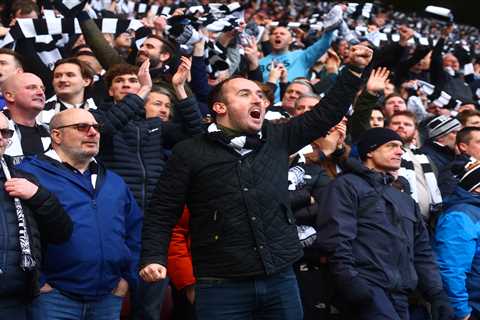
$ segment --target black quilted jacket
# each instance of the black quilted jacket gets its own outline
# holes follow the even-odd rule
[[[255,275],[272,274],[289,266],[303,255],[297,234],[294,216],[290,208],[287,186],[288,156],[323,135],[342,118],[347,111],[361,83],[360,79],[345,70],[340,75],[335,86],[314,110],[283,124],[275,124],[265,121],[262,131],[263,135],[261,146],[244,156],[237,153],[215,135],[206,133],[181,142],[175,147],[145,215],[143,235],[141,264],[160,263],[165,265],[171,229],[182,214],[183,205],[187,204],[191,213],[190,227],[192,256],[195,276],[200,277],[246,277]]]
[[[201,116],[195,99],[190,97],[181,101],[175,106],[179,119],[183,123],[169,122],[165,123],[158,118],[145,119],[144,102],[138,95],[127,95],[120,103],[102,105],[99,109],[91,111],[98,122],[103,124],[100,153],[97,158],[103,162],[107,168],[115,172],[123,178],[133,193],[138,205],[144,210],[164,168],[166,159],[165,149],[172,148],[175,143],[192,135],[202,132]]]
[[[18,221],[13,200],[4,190],[5,176],[0,166],[0,307],[13,301],[27,301],[38,294],[38,279],[41,262],[41,243],[59,244],[69,239],[73,229],[72,221],[53,194],[40,187],[37,193],[28,201],[21,201],[28,229],[32,253],[38,265],[34,271],[25,272],[20,269],[20,251]],[[11,166],[10,157],[5,157],[14,176],[27,178],[33,180],[31,176],[19,171],[15,172]]]

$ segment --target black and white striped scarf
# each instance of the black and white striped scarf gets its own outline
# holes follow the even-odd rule
[[[229,137],[220,130],[215,123],[211,123],[207,129],[208,134],[212,136],[216,139],[224,143],[243,156],[251,152],[260,145],[263,133],[259,132],[255,135],[246,135],[231,137]]]
[[[427,156],[416,149],[410,149],[413,153],[405,152],[403,153],[401,163],[401,167],[399,170],[399,175],[407,179],[410,185],[412,198],[418,203],[418,194],[417,187],[416,174],[414,168],[414,159],[412,158],[412,154],[415,159],[421,166],[424,173],[425,178],[430,195],[433,203],[431,204],[436,205],[442,203],[442,198],[435,175],[429,160]]]
[[[20,268],[24,271],[29,271],[33,270],[36,266],[36,262],[32,254],[31,249],[30,241],[28,232],[28,228],[23,209],[20,199],[17,197],[13,197],[16,212],[19,231],[19,242],[21,251]],[[1,164],[6,180],[10,180],[11,176],[10,171],[4,158],[2,157],[0,160]]]

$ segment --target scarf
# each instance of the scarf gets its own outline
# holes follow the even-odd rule
[[[16,197],[13,198],[17,217],[19,232],[19,241],[21,252],[20,268],[24,271],[29,271],[33,270],[36,266],[36,262],[31,252],[30,242],[29,238],[27,225],[22,205],[20,199]],[[5,160],[3,157],[0,160],[3,171],[7,180],[11,180],[11,175]]]
[[[254,135],[227,136],[222,130],[221,131],[215,123],[209,125],[207,130],[208,134],[218,140],[219,140],[230,147],[238,153],[243,156],[248,154],[261,144],[262,135],[261,131]]]
[[[416,179],[416,174],[414,168],[414,158],[421,165],[432,201],[434,205],[442,203],[442,197],[440,191],[438,187],[437,180],[433,171],[429,160],[425,154],[421,153],[415,149],[411,149],[412,153],[406,152],[402,155],[401,166],[399,170],[399,175],[407,179],[410,185],[412,198],[417,202],[418,202],[417,184]]]

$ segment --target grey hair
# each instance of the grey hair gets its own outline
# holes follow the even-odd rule
[[[303,94],[297,99],[296,98],[295,104],[295,108],[297,107],[300,100],[304,98],[313,98],[318,99],[319,102],[321,99],[322,98],[318,95],[312,92],[313,93],[309,93]]]

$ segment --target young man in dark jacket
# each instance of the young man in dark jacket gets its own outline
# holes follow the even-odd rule
[[[362,45],[352,48],[352,65],[340,74],[336,84],[315,109],[284,124],[273,124],[264,120],[267,103],[260,88],[252,81],[242,78],[231,78],[219,84],[212,93],[211,106],[216,115],[216,123],[210,125],[207,133],[179,143],[175,148],[146,213],[146,224],[143,231],[143,248],[140,275],[147,281],[158,281],[166,276],[167,249],[171,231],[186,204],[191,212],[191,246],[194,271],[197,278],[196,291],[196,309],[198,319],[249,319],[253,316],[293,320],[303,318],[298,288],[291,265],[303,255],[288,198],[288,183],[287,176],[289,156],[322,135],[342,119],[362,83],[361,71],[371,61],[372,51]]]
[[[185,90],[185,83],[191,64],[189,59],[182,57],[182,62],[172,79],[172,84],[178,102],[175,107],[177,119],[167,122],[162,121],[156,114],[152,115],[144,107],[152,87],[152,81],[148,72],[149,64],[148,60],[139,68],[126,64],[119,64],[108,71],[105,77],[110,95],[115,103],[102,105],[96,110],[90,110],[97,121],[103,124],[102,133],[102,142],[98,158],[110,169],[124,178],[134,195],[140,207],[145,210],[164,167],[167,157],[166,149],[171,149],[177,142],[190,137],[203,131],[201,115],[194,97],[188,96]]]
[[[59,244],[68,240],[72,232],[73,226],[71,219],[53,195],[48,191],[24,178],[26,174],[14,171],[11,158],[3,154],[13,134],[8,125],[8,119],[0,113],[0,154],[1,158],[0,183],[0,300],[0,318],[5,319],[11,319],[22,320],[27,319],[27,308],[34,296],[38,295],[38,271],[41,265],[41,243]],[[19,215],[19,207],[23,214]]]
[[[374,128],[365,132],[359,141],[358,148],[363,164],[354,161],[349,172],[339,177],[328,186],[320,201],[320,206],[326,217],[319,218],[317,245],[330,254],[329,263],[342,311],[348,317],[355,319],[382,319],[409,320],[408,295],[418,287],[425,296],[432,304],[433,319],[449,319],[450,310],[443,290],[439,272],[433,257],[426,228],[418,207],[411,196],[392,185],[394,178],[389,172],[396,172],[400,167],[403,153],[401,137],[393,130],[382,128]]]

